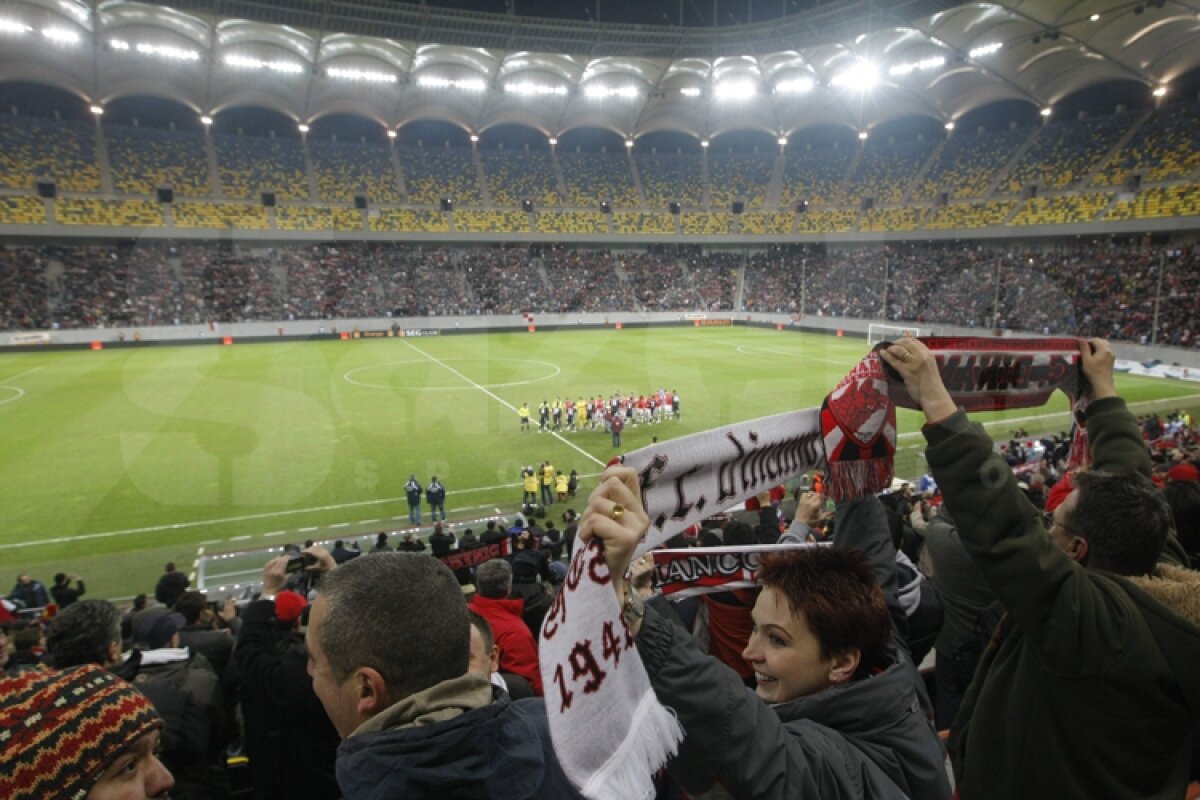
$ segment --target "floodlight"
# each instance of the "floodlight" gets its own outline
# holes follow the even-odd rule
[[[326,74],[331,78],[361,82],[384,83],[398,83],[398,78],[395,74],[372,70],[366,70],[332,67],[327,69]]]
[[[977,47],[972,49],[968,52],[968,56],[972,59],[978,59],[992,54],[998,51],[1003,47],[1002,43],[996,42]]]
[[[694,87],[685,87],[680,90],[680,93],[685,96],[693,98],[701,96],[701,89]]]
[[[840,73],[834,76],[831,82],[835,87],[853,89],[860,91],[868,91],[878,84],[879,80],[878,67],[874,64],[865,60],[859,59],[856,63]]]
[[[136,44],[136,49],[139,53],[173,60],[194,61],[200,61],[200,52],[167,45],[157,45],[144,42]]]
[[[310,129],[308,125],[304,123],[300,123],[298,126],[298,130],[303,134],[308,133]]]
[[[100,106],[95,104],[89,105],[89,111],[94,115],[99,116],[103,114],[105,110]]]
[[[0,33],[5,33],[22,35],[32,31],[32,27],[18,21],[9,19],[0,19]]]
[[[480,78],[450,79],[443,77],[428,75],[423,75],[418,78],[417,83],[419,87],[435,89],[442,88],[458,89],[464,91],[483,92],[487,86],[486,81]]]
[[[777,140],[777,144],[781,147],[786,146],[788,142],[788,138],[785,136],[780,136]]]
[[[266,63],[266,67],[270,70],[288,74],[299,74],[304,71],[304,67],[298,63],[286,61],[272,61]]]
[[[109,44],[112,49],[118,51],[127,51],[131,48],[129,44],[123,40],[117,39],[112,39]]]
[[[626,139],[625,142],[625,147],[628,149],[632,149],[634,145],[634,140],[632,139]]]
[[[286,74],[299,74],[304,71],[304,67],[296,62],[278,60],[269,62],[254,58],[232,54],[224,56],[224,63],[228,66],[249,69],[265,69]]]
[[[858,134],[858,139],[861,141],[866,141],[869,137],[869,133],[866,131],[860,131]]]
[[[211,126],[213,123],[213,118],[207,114],[201,116],[200,119],[201,124],[205,126]]]
[[[1040,110],[1040,115],[1044,117],[1048,117],[1052,115],[1052,110],[1050,107],[1046,107]]]
[[[57,43],[73,45],[79,43],[81,38],[78,33],[72,30],[61,28],[46,28],[42,30],[43,36],[48,39]]]
[[[952,121],[947,121],[944,126],[945,130],[949,131],[953,131],[955,127],[955,123]]]
[[[945,58],[940,56],[919,61],[902,64],[894,66],[889,69],[889,75],[894,76],[901,76],[909,74],[915,71],[924,71],[939,68],[945,64]]]
[[[393,129],[388,129],[386,133],[388,138],[394,139],[398,136],[397,132]]]
[[[1167,90],[1166,86],[1160,85],[1154,89],[1152,93],[1154,97],[1163,97],[1167,94]]]
[[[548,140],[549,145],[554,146],[556,146],[558,142],[557,138],[551,136]]]
[[[779,94],[798,94],[805,93],[813,89],[815,84],[812,78],[806,77],[782,81],[775,86],[775,92]]]
[[[731,79],[717,84],[714,88],[714,95],[716,99],[721,101],[738,100],[746,100],[752,98],[757,92],[757,87],[751,79]]]
[[[709,148],[710,142],[706,139],[700,141],[700,146],[705,149]]]
[[[469,138],[472,143],[477,143],[479,140],[479,136],[476,134],[471,134]]]
[[[1100,14],[1098,13],[1093,13],[1089,18],[1091,22],[1095,22],[1099,20],[1100,18]]]
[[[539,84],[528,81],[518,81],[516,82],[508,83],[504,85],[504,91],[524,96],[545,96],[549,95],[560,96],[565,96],[567,92],[566,86],[552,86],[543,84]]]

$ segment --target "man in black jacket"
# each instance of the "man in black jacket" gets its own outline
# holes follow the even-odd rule
[[[49,590],[60,610],[74,603],[87,592],[83,580],[77,575],[69,575],[59,572],[54,577],[54,585]],[[72,580],[76,585],[74,588],[70,586]]]
[[[287,579],[285,556],[269,561],[263,570],[263,594],[243,609],[241,627],[229,678],[237,687],[243,710],[246,745],[256,800],[298,797],[335,800],[340,796],[333,769],[339,738],[314,691],[308,674],[300,623],[304,599],[292,592],[282,591]],[[315,547],[305,551],[332,560],[323,548]]]
[[[384,554],[342,564],[325,575],[312,609],[306,639],[313,687],[343,740],[338,752],[337,777],[346,800],[381,797],[427,798],[476,797],[577,798],[559,765],[550,742],[545,706],[540,699],[514,701],[494,693],[487,677],[469,673],[470,627],[466,603],[451,571],[437,559],[404,553]],[[332,560],[322,560],[319,568],[332,568]]]

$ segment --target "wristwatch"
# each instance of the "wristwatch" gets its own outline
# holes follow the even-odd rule
[[[645,616],[645,605],[641,594],[631,586],[626,585],[621,613],[626,626],[632,630],[640,625]]]

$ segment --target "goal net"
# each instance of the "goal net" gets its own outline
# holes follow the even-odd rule
[[[902,326],[870,323],[868,331],[869,346],[873,346],[882,341],[893,341],[905,336],[918,337],[922,336],[922,331],[914,326]]]

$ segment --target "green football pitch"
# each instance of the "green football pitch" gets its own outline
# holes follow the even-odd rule
[[[0,580],[12,582],[22,571],[46,581],[58,570],[82,575],[95,596],[124,597],[151,590],[166,560],[190,567],[200,546],[214,552],[404,527],[408,517],[402,486],[414,472],[425,485],[434,474],[447,486],[450,522],[515,512],[521,499],[520,469],[546,460],[582,476],[578,511],[604,463],[617,453],[604,431],[521,434],[515,408],[526,401],[534,412],[542,399],[678,390],[683,419],[625,430],[623,450],[740,420],[816,405],[867,349],[865,341],[760,329],[671,327],[665,328],[459,335],[419,338],[167,347],[94,351],[34,352],[0,356]],[[1197,405],[1196,386],[1123,376],[1119,389],[1143,410]],[[1005,436],[1018,425],[1033,433],[1066,429],[1065,399],[1059,394],[1044,408],[1009,412],[993,422],[993,434]],[[923,471],[917,413],[901,410],[899,476],[917,476]]]

